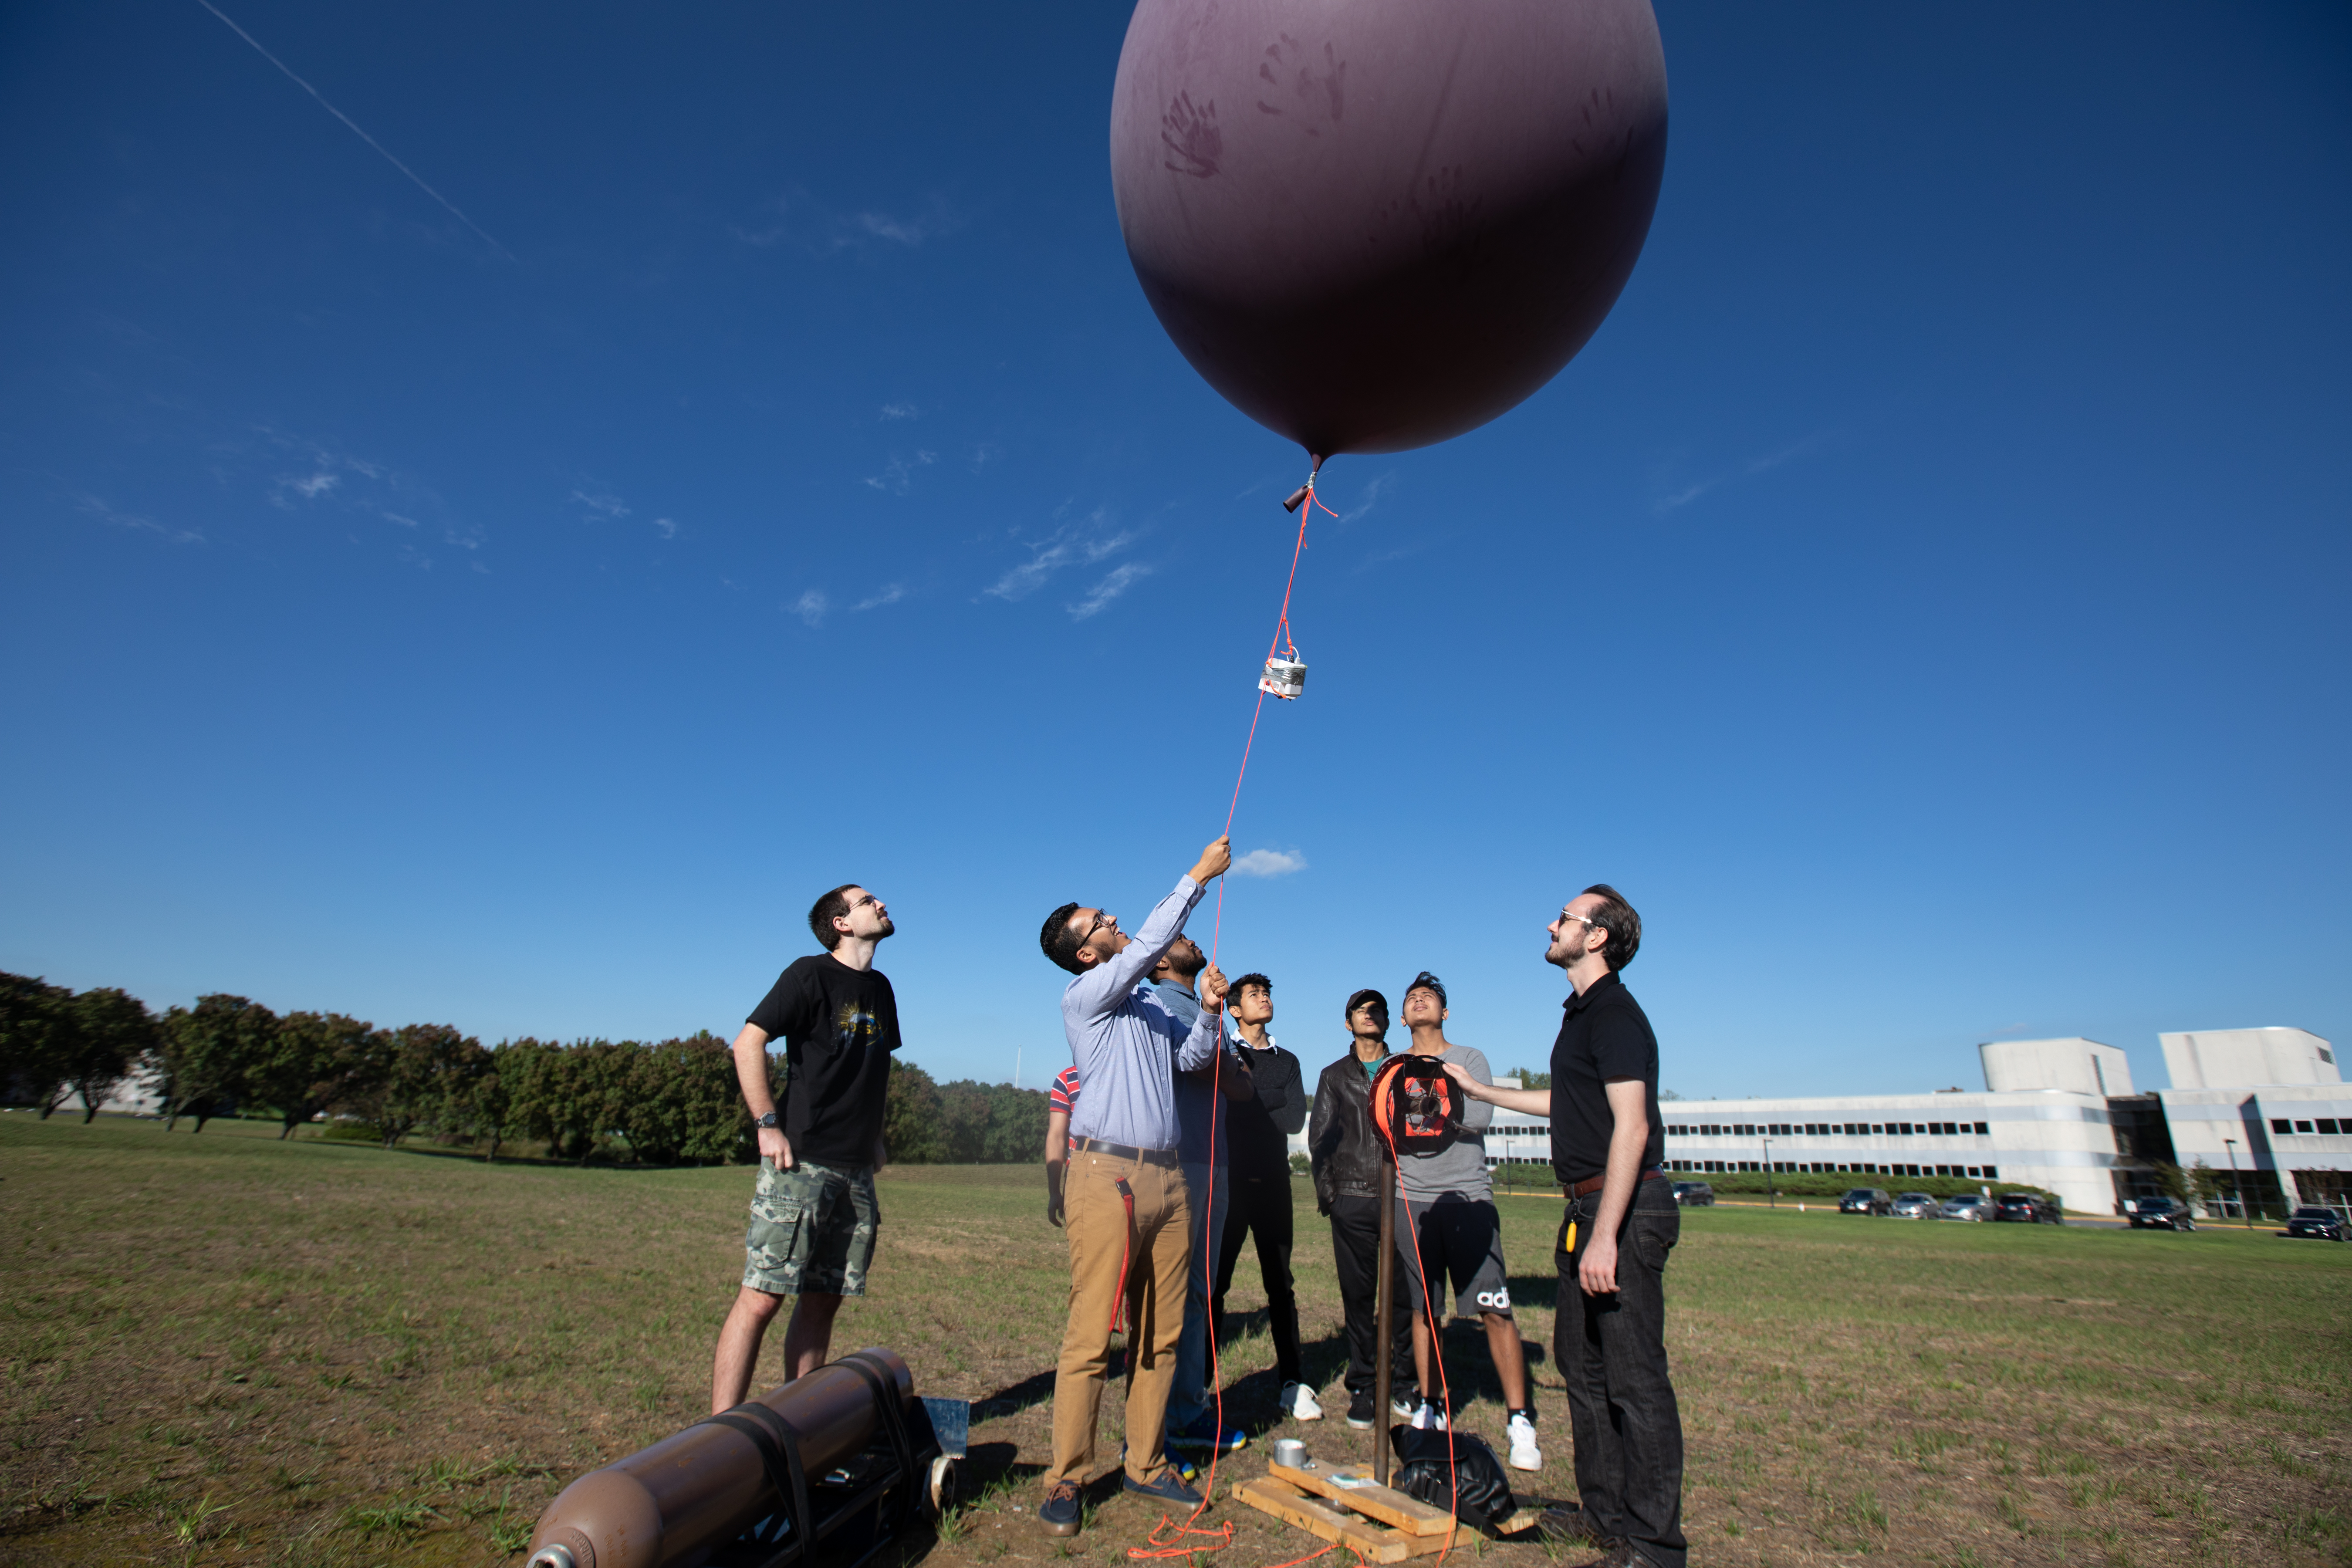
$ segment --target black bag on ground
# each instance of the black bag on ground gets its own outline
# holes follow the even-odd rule
[[[1390,1428],[1391,1444],[1401,1467],[1391,1477],[1393,1489],[1440,1510],[1450,1510],[1460,1521],[1475,1527],[1493,1526],[1509,1516],[1517,1508],[1503,1466],[1491,1449],[1476,1436],[1458,1432],[1451,1435],[1451,1470],[1447,1432],[1412,1428],[1400,1424]]]

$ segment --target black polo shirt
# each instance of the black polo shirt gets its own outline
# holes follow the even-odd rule
[[[1613,971],[1564,1003],[1564,1018],[1550,1058],[1552,1152],[1557,1179],[1570,1185],[1604,1174],[1614,1121],[1603,1085],[1610,1080],[1638,1079],[1643,1083],[1648,1131],[1642,1163],[1646,1167],[1664,1159],[1663,1126],[1657,1100],[1658,1053],[1654,1034],[1642,1008]]]

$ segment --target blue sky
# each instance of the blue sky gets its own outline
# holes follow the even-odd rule
[[[0,967],[175,1002],[212,990],[502,1037],[730,1032],[806,937],[814,895],[853,878],[887,896],[902,931],[884,948],[914,1058],[938,1074],[1042,1081],[1066,1058],[1037,923],[1067,897],[1139,919],[1223,821],[1293,537],[1277,503],[1304,461],[1213,395],[1164,340],[1121,251],[1105,154],[1122,7],[223,5],[224,11],[440,196],[438,203],[194,0],[0,12],[0,640],[14,721],[0,784]],[[1610,321],[1552,385],[1505,418],[1439,448],[1331,464],[1293,613],[1308,694],[1265,714],[1235,838],[1301,868],[1231,881],[1222,956],[1276,977],[1278,1036],[1313,1064],[1338,1053],[1345,994],[1435,969],[1454,992],[1453,1036],[1509,1066],[1547,1052],[1563,985],[1539,960],[1549,912],[1596,879],[1624,889],[1650,931],[1629,981],[1661,1030],[1666,1084],[1691,1097],[1978,1087],[1978,1040],[2081,1032],[2126,1047],[2144,1087],[2163,1083],[2156,1030],[2286,1023],[2347,1038],[2347,517],[2352,514],[2352,17],[2328,6],[1738,9],[1664,8],[1673,120],[1664,190],[1645,254]]]

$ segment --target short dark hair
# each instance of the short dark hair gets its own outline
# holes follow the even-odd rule
[[[862,885],[855,882],[842,885],[824,894],[810,910],[809,926],[823,949],[830,953],[844,938],[844,934],[835,931],[832,923],[835,919],[847,917],[852,910],[845,896],[847,891]]]
[[[1374,1021],[1378,1024],[1381,1035],[1384,1038],[1390,1027],[1390,1011],[1385,996],[1377,989],[1364,988],[1357,991],[1349,997],[1343,1011],[1343,1020],[1351,1024],[1353,1014],[1361,1007],[1370,1007]]]
[[[1076,961],[1076,954],[1082,943],[1071,928],[1072,919],[1080,906],[1073,900],[1058,907],[1048,915],[1041,930],[1041,946],[1045,956],[1058,966],[1073,973],[1085,973],[1085,967]]]
[[[1449,1008],[1450,1005],[1444,985],[1435,975],[1425,970],[1417,973],[1414,979],[1406,988],[1405,994],[1408,998],[1412,990],[1426,989],[1437,995],[1443,1008]]]
[[[1244,988],[1254,985],[1263,988],[1271,999],[1272,984],[1270,979],[1262,973],[1251,972],[1233,981],[1228,987],[1229,993],[1237,997]]]
[[[1621,893],[1608,884],[1594,884],[1584,890],[1584,895],[1598,896],[1604,901],[1592,918],[1594,923],[1610,932],[1601,955],[1611,971],[1621,971],[1632,963],[1640,947],[1642,931],[1640,917]]]

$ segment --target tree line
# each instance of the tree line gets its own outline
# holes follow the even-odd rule
[[[548,1159],[625,1161],[651,1164],[750,1163],[757,1157],[752,1121],[742,1099],[729,1043],[707,1032],[656,1042],[520,1038],[488,1047],[446,1023],[382,1027],[338,1013],[276,1012],[246,997],[215,993],[158,1014],[116,987],[76,992],[31,977],[0,973],[0,1100],[37,1108],[44,1119],[79,1094],[85,1121],[126,1081],[154,1093],[165,1131],[226,1115],[277,1120],[282,1137],[321,1117],[368,1129],[389,1149],[413,1137],[498,1158],[499,1152],[542,1151]],[[941,1084],[912,1063],[893,1063],[883,1135],[890,1159],[903,1163],[1021,1163],[1041,1158],[1047,1115],[1044,1092],[963,1079]],[[770,1057],[771,1089],[782,1104],[788,1079],[785,1058]]]

